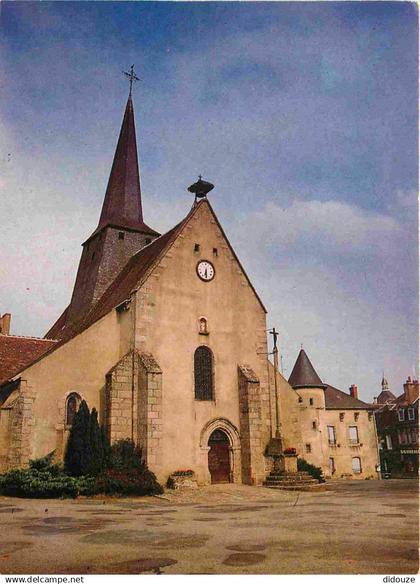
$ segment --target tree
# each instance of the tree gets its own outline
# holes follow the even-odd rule
[[[77,412],[74,417],[67,444],[64,463],[66,472],[73,476],[81,476],[89,473],[92,458],[90,413],[89,409],[85,400],[83,400]]]
[[[104,437],[103,432],[98,422],[97,410],[93,408],[90,415],[90,420],[89,437],[91,450],[90,461],[87,474],[94,476],[96,476],[103,472],[106,467],[106,446],[103,441]]]

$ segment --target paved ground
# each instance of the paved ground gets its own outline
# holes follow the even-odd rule
[[[217,485],[183,493],[169,492],[165,498],[52,500],[47,501],[0,498],[2,534],[0,544],[0,572],[4,574],[17,573],[124,573],[161,572],[169,574],[274,574],[360,573],[399,574],[418,573],[418,483],[413,480],[337,482],[321,493],[294,493],[247,486]]]

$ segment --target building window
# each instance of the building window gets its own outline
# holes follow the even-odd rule
[[[411,443],[413,444],[417,444],[418,442],[418,429],[416,428],[412,428],[410,434],[411,432]]]
[[[78,410],[81,400],[80,395],[76,393],[72,393],[66,398],[65,415],[65,426],[72,426],[75,414]]]
[[[199,252],[200,250],[200,244],[196,243],[195,242],[194,248],[194,252]]]
[[[213,255],[217,257],[218,255],[218,248],[213,248]]]
[[[329,466],[330,474],[332,475],[334,474],[336,470],[335,466],[335,462],[334,458],[330,457],[329,460]]]
[[[340,422],[343,422],[344,421],[345,413],[341,412],[339,415]]]
[[[359,413],[354,413],[354,421],[357,422],[359,418]]]
[[[147,245],[151,243],[152,241],[152,239],[150,238],[146,238],[145,241],[145,245]]]
[[[352,460],[352,470],[354,474],[359,474],[362,472],[361,463],[361,459],[358,457],[353,457]]]
[[[328,438],[329,445],[334,446],[332,445],[336,445],[336,438],[335,427],[333,426],[327,426]]]
[[[118,239],[120,240],[124,240],[125,234],[125,233],[120,231],[118,235]]]
[[[388,450],[392,450],[392,440],[390,435],[386,435],[385,440],[386,438],[386,446]]]
[[[358,444],[359,442],[358,430],[357,426],[349,426],[349,440],[350,444]]]
[[[403,431],[399,431],[398,434],[399,444],[406,444],[407,442],[407,434],[405,430],[401,430]]]
[[[398,411],[398,417],[399,421],[404,421],[405,419],[405,410],[401,409],[399,410]]]
[[[309,403],[311,406],[315,403],[314,402],[313,398],[311,398],[309,399]]]
[[[207,347],[201,346],[196,349],[194,356],[194,369],[195,391],[195,399],[200,400],[213,400],[213,356],[211,350]]]
[[[299,395],[298,402],[299,403],[303,403],[303,398],[300,396]]]
[[[305,449],[306,453],[311,453],[311,445],[312,444],[308,443],[306,444],[305,445]]]
[[[313,421],[312,424],[312,428],[316,430],[317,429],[317,425],[316,421]]]
[[[413,421],[415,418],[415,413],[413,408],[408,408],[408,420]]]
[[[199,320],[199,334],[206,335],[208,335],[208,325],[207,320],[205,317],[201,317]]]

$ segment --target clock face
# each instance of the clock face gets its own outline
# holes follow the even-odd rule
[[[208,261],[204,260],[201,260],[197,265],[197,273],[200,278],[204,281],[209,281],[213,279],[215,274],[215,270],[213,265]]]

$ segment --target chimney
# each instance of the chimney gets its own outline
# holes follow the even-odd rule
[[[354,399],[358,399],[358,389],[356,385],[354,384],[352,384],[349,389],[349,393]]]
[[[0,334],[6,335],[10,335],[10,331],[11,315],[10,313],[6,313],[2,315],[4,316],[0,316]]]
[[[404,392],[406,401],[410,404],[414,403],[414,402],[419,396],[419,381],[415,379],[411,379],[409,375],[406,382],[403,387],[404,387]]]
[[[378,403],[377,400],[379,398],[375,397],[373,399],[373,403],[376,404]]]

